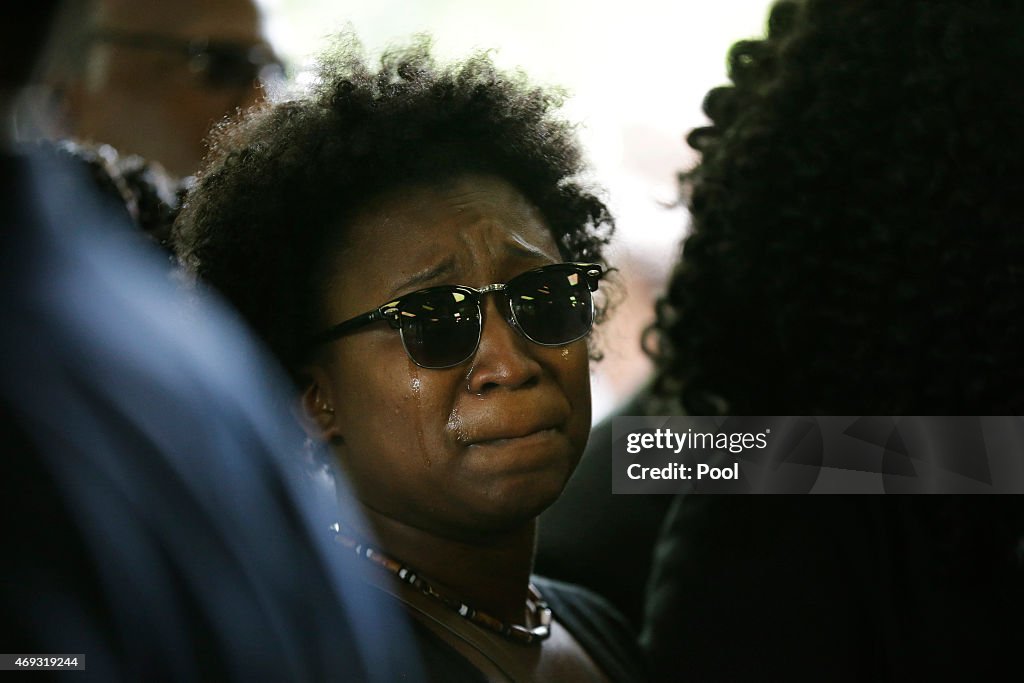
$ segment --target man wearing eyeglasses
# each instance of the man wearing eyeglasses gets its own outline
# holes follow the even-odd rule
[[[226,115],[255,103],[263,95],[261,85],[282,72],[280,62],[264,37],[260,10],[254,0],[77,0],[77,10],[70,13],[52,44],[45,77],[53,92],[63,129],[47,131],[54,137],[70,136],[82,141],[113,146],[121,155],[135,154],[159,163],[171,174],[180,178],[194,173],[205,151],[204,140],[212,125]]]

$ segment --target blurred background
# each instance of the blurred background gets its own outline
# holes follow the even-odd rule
[[[352,27],[372,55],[421,31],[433,35],[437,56],[457,58],[480,48],[492,50],[495,62],[505,68],[523,68],[534,82],[565,88],[568,98],[563,114],[579,126],[579,134],[594,174],[590,180],[604,190],[604,197],[618,219],[618,235],[608,261],[619,269],[625,296],[599,334],[604,359],[593,366],[594,422],[606,416],[644,384],[652,367],[640,347],[640,334],[653,318],[652,305],[662,287],[688,222],[684,209],[672,206],[676,199],[675,174],[695,161],[683,138],[689,130],[706,122],[699,106],[707,90],[726,81],[726,53],[732,42],[762,34],[770,0],[729,0],[703,3],[666,0],[633,0],[621,3],[598,3],[576,0],[378,0],[351,2],[329,0],[261,0],[268,36],[287,64],[291,81],[299,87],[310,80],[312,59],[334,32]]]

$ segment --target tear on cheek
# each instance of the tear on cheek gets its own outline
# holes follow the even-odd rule
[[[457,442],[464,442],[468,440],[460,413],[459,413],[457,408],[453,408],[446,425],[447,430],[452,434],[453,434]]]
[[[411,409],[413,414],[412,419],[416,433],[417,440],[416,445],[425,465],[431,468],[432,462],[426,447],[423,424],[424,422],[423,413],[424,408],[421,393],[421,381],[419,375],[419,367],[409,359],[407,365],[410,391],[414,400]]]

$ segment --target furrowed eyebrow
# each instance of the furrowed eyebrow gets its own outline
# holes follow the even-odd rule
[[[451,276],[455,271],[455,259],[451,255],[440,262],[423,270],[411,276],[392,289],[389,298],[393,299],[423,288],[436,280]],[[558,260],[552,260],[548,254],[532,245],[516,240],[505,244],[505,252],[515,257],[536,258],[541,258],[553,265]]]
[[[451,275],[454,271],[455,262],[453,257],[449,256],[437,264],[415,274],[403,281],[391,291],[391,299],[400,296],[422,288],[426,284],[443,276]]]
[[[513,256],[534,258],[539,257],[544,259],[552,263],[556,263],[558,261],[553,261],[550,256],[543,251],[536,247],[527,243],[518,240],[513,237],[514,241],[506,243],[506,253]]]

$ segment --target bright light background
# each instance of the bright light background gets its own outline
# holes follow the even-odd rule
[[[676,256],[688,220],[683,209],[666,207],[676,198],[675,173],[693,164],[694,156],[683,140],[689,130],[707,121],[699,108],[707,90],[726,81],[725,60],[728,47],[738,40],[762,34],[770,0],[721,0],[717,2],[687,2],[683,0],[630,0],[626,2],[583,2],[579,0],[379,0],[348,2],[333,0],[259,0],[265,12],[268,37],[293,68],[300,83],[312,57],[329,42],[329,35],[350,26],[374,55],[390,44],[403,43],[413,34],[427,32],[434,37],[435,53],[442,58],[457,58],[481,48],[493,50],[494,62],[505,68],[523,68],[534,82],[564,87],[570,95],[562,114],[576,124],[594,177],[618,220],[617,242],[609,254],[609,263],[620,268],[627,296],[600,333],[599,342],[606,358],[593,366],[594,422],[603,418],[644,383],[652,367],[639,348],[640,333],[653,318],[652,305]]]

